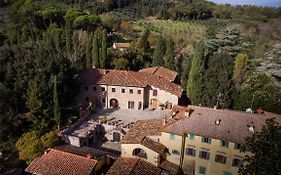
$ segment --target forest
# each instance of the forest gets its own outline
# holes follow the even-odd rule
[[[159,0],[0,0],[0,150],[6,150],[25,149],[27,143],[34,144],[34,149],[24,155],[20,155],[20,159],[29,161],[36,157],[36,153],[57,142],[55,130],[68,124],[73,114],[69,114],[66,109],[72,105],[71,98],[77,91],[75,84],[75,75],[80,70],[93,67],[129,70],[136,71],[144,67],[155,66],[162,66],[178,72],[185,90],[193,105],[198,105],[245,111],[248,107],[255,111],[260,108],[272,112],[281,114],[281,8],[246,6],[219,5],[203,0],[177,0],[173,1]],[[126,51],[120,51],[112,48],[113,42],[129,42],[130,46]],[[8,161],[2,163],[10,165]]]

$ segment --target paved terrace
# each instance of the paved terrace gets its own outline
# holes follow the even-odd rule
[[[161,110],[157,109],[153,110],[147,109],[143,110],[139,110],[121,109],[105,109],[107,110],[103,110],[99,111],[91,117],[94,117],[94,119],[98,119],[98,117],[102,115],[106,115],[108,120],[115,118],[115,120],[121,120],[124,124],[125,125],[134,122],[134,123],[139,120],[143,120],[156,119],[161,117],[165,115],[170,115],[171,111],[167,109],[165,110]]]

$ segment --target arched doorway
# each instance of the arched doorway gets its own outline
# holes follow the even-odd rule
[[[137,156],[142,158],[147,159],[147,155],[145,151],[143,149],[137,148],[133,150],[132,154],[133,156]]]
[[[118,107],[118,100],[116,99],[111,99],[110,102],[110,107],[114,108]]]

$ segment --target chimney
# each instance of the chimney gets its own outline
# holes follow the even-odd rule
[[[212,108],[215,110],[217,110],[217,105],[216,105]]]
[[[189,117],[190,115],[190,110],[186,109],[185,113],[185,117]]]
[[[96,62],[93,62],[92,69],[95,69],[96,68],[95,63]]]
[[[163,124],[164,126],[167,122],[167,117],[165,116],[163,116]]]
[[[221,119],[219,119],[215,121],[215,125],[220,125],[221,121]]]

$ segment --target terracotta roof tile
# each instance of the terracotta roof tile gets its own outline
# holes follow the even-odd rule
[[[160,175],[161,173],[161,169],[150,163],[140,158],[134,157],[119,157],[112,166],[107,173],[107,175]]]
[[[128,48],[130,45],[130,43],[126,42],[128,43],[114,43],[116,48],[118,49],[121,48]]]
[[[76,155],[53,149],[50,149],[49,152],[36,159],[26,168],[26,172],[33,173],[31,174],[50,175],[77,175],[79,174],[88,175],[92,173],[94,169],[97,162],[96,160],[87,158],[85,157]]]
[[[79,73],[79,83],[84,84],[92,84],[111,85],[129,87],[145,87],[148,85],[152,86],[161,90],[167,91],[168,92],[179,97],[181,97],[183,90],[181,86],[170,81],[157,75],[151,73],[143,72],[137,72],[121,70],[115,70],[109,69],[111,70],[99,69],[87,69],[89,70],[84,70]]]
[[[153,136],[160,136],[161,132],[159,130],[163,123],[162,119],[153,119],[149,120],[143,120],[137,121],[135,125],[127,132],[122,141],[122,143],[127,144],[140,144],[144,137]]]
[[[193,110],[189,117],[178,121],[166,127],[162,131],[179,135],[183,135],[184,133],[188,133],[196,135],[201,136],[207,137],[215,139],[229,141],[235,143],[244,143],[246,137],[251,135],[251,132],[249,132],[249,126],[254,126],[254,130],[257,131],[261,129],[264,124],[266,119],[275,117],[280,124],[281,122],[281,115],[266,112],[263,114],[254,114],[243,112],[228,110],[216,110],[211,108],[207,108],[194,106],[188,106]],[[220,125],[216,125],[215,122],[221,119]]]
[[[144,72],[157,75],[157,76],[167,79],[167,80],[172,82],[176,79],[177,73],[178,72],[173,71],[163,67],[147,67],[149,68],[144,68],[138,71],[140,72]]]
[[[140,144],[160,154],[161,154],[166,151],[166,147],[162,144],[153,140],[154,139],[149,138],[149,136],[158,136],[161,134],[159,129],[160,129],[163,123],[162,119],[155,119],[151,120],[145,120],[137,121],[137,122],[127,133],[124,137],[122,141],[122,144]]]
[[[164,153],[167,150],[165,146],[162,144],[151,139],[147,137],[144,137],[140,143],[142,145],[160,154]]]

